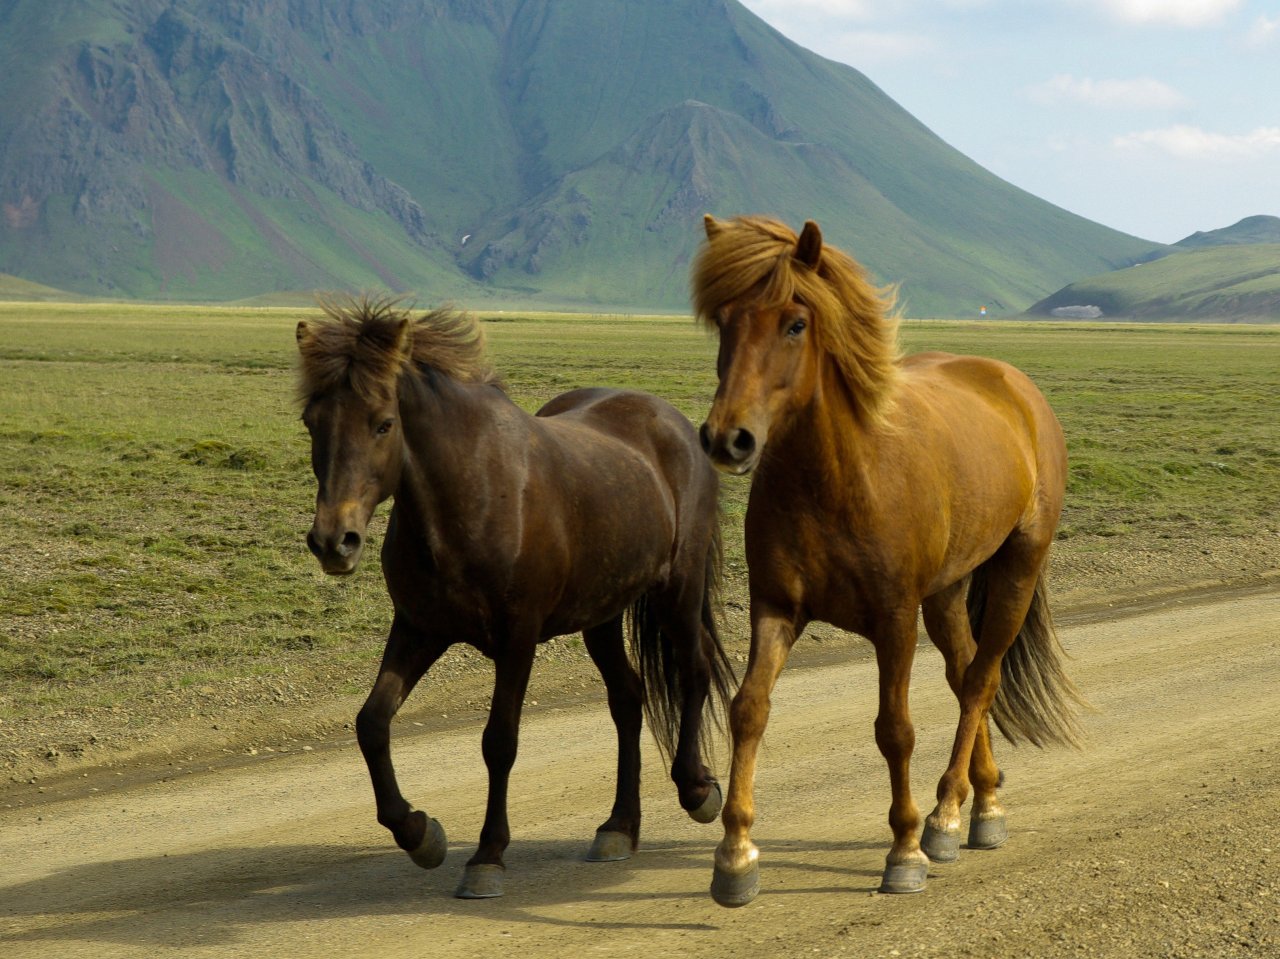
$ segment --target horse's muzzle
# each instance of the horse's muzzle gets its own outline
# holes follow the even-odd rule
[[[744,475],[750,472],[758,462],[760,447],[754,434],[745,428],[731,428],[721,433],[713,433],[708,424],[704,423],[698,432],[702,448],[718,470],[734,475]]]
[[[331,575],[348,575],[354,572],[358,565],[363,546],[363,536],[354,530],[341,530],[325,534],[318,533],[315,525],[308,532],[306,538],[309,549],[319,561],[324,572]]]

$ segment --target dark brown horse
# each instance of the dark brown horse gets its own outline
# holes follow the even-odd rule
[[[809,221],[800,236],[778,222],[757,218],[717,221],[706,218],[707,242],[693,269],[695,311],[719,332],[718,391],[702,432],[704,448],[724,472],[753,475],[745,527],[752,633],[749,666],[729,714],[734,753],[711,892],[722,905],[744,905],[758,890],[758,852],[748,835],[754,818],[752,787],[757,749],[765,729],[773,686],[798,636],[809,621],[821,620],[868,637],[875,647],[881,682],[874,737],[889,766],[893,842],[880,888],[888,893],[923,890],[929,862],[956,859],[963,802],[972,783],[974,795],[968,839],[969,848],[994,848],[1006,839],[1005,815],[996,797],[1000,775],[992,755],[987,723],[988,710],[1005,734],[1038,744],[1075,741],[1075,691],[1063,673],[1045,594],[1045,564],[1063,502],[1067,464],[1062,430],[1047,402],[1024,373],[995,360],[931,353],[899,358],[888,296],[870,285],[853,259],[823,244],[818,227]],[[919,608],[931,639],[945,656],[947,679],[961,702],[961,715],[951,757],[921,839],[919,813],[909,789],[909,759],[915,743],[907,696]]]
[[[388,299],[328,306],[326,320],[298,323],[301,387],[318,489],[315,522],[306,539],[326,572],[342,575],[356,570],[371,514],[382,500],[395,496],[381,558],[394,616],[379,676],[357,719],[357,737],[372,779],[378,818],[417,864],[430,869],[443,861],[447,845],[440,823],[407,804],[397,784],[389,752],[389,723],[414,686],[449,645],[468,642],[494,661],[497,678],[481,748],[489,773],[488,803],[478,848],[467,864],[457,895],[468,899],[502,895],[503,852],[510,839],[506,805],[522,703],[538,642],[578,630],[605,683],[619,742],[615,804],[587,855],[592,860],[626,859],[638,845],[641,710],[671,765],[681,804],[699,822],[713,821],[721,803],[720,787],[700,759],[701,720],[711,693],[725,703],[733,677],[716,632],[720,562],[717,475],[702,453],[692,425],[669,404],[644,393],[585,388],[561,395],[531,416],[508,400],[485,361],[479,325],[465,316],[439,310],[414,320]],[[623,618],[629,614],[637,671],[627,656]]]

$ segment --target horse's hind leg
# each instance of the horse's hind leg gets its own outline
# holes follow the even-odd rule
[[[685,595],[687,601],[669,608],[660,603],[661,628],[669,639],[679,681],[679,727],[672,759],[671,777],[676,786],[681,806],[696,822],[709,823],[714,821],[723,804],[723,794],[713,772],[703,762],[702,752],[704,712],[711,689],[711,667],[703,640],[702,605],[699,597]]]
[[[397,843],[420,867],[433,868],[443,861],[447,848],[444,830],[437,821],[416,810],[404,799],[397,782],[390,754],[390,722],[418,681],[447,648],[448,643],[416,632],[397,617],[392,624],[380,670],[372,690],[356,719],[357,738],[368,768],[375,796],[378,822],[391,831]]]
[[[1020,632],[1030,606],[1048,545],[1039,546],[1025,537],[1013,536],[986,564],[987,598],[975,652],[964,673],[960,694],[961,712],[949,765],[937,788],[938,803],[926,821],[926,834],[931,846],[937,834],[959,837],[960,807],[967,797],[970,766],[982,734],[986,732],[990,751],[987,715],[1000,685],[1002,660]],[[991,847],[1003,841],[1001,819],[1003,812],[994,800],[988,769],[981,800],[975,799],[979,843]],[[983,814],[990,819],[993,825],[983,826]]]
[[[610,713],[617,731],[618,757],[615,798],[610,817],[599,828],[586,858],[590,861],[614,861],[628,859],[638,845],[640,822],[639,786],[641,761],[639,739],[642,726],[642,689],[640,679],[627,656],[623,632],[623,617],[619,616],[605,624],[583,631],[584,645],[605,682]]]
[[[924,600],[922,607],[925,626],[931,640],[944,656],[947,680],[958,700],[962,698],[964,675],[977,650],[971,631],[966,599],[968,577]],[[988,721],[979,723],[969,767],[969,780],[974,790],[968,847],[990,849],[1001,845],[1007,836],[1004,811],[996,797],[1001,775],[993,756]],[[958,814],[954,822],[927,825],[920,844],[933,862],[952,862],[958,855],[960,824]]]
[[[520,715],[534,657],[536,634],[525,637],[517,635],[510,637],[503,652],[495,657],[495,682],[489,717],[482,738],[482,752],[490,776],[485,817],[477,850],[467,863],[462,881],[455,892],[457,898],[494,898],[503,894],[503,854],[510,841],[507,802],[509,777],[516,758]]]

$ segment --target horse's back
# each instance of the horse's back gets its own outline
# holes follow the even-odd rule
[[[694,428],[680,412],[659,397],[637,391],[603,388],[581,388],[555,397],[536,412],[536,464],[530,487],[539,489],[538,502],[551,539],[572,545],[562,551],[566,565],[564,596],[548,621],[549,635],[572,631],[592,622],[590,613],[604,594],[627,596],[629,602],[655,585],[666,583],[674,576],[704,575],[704,553],[716,534],[718,477],[701,450]]]
[[[676,518],[678,529],[687,530],[690,526],[716,523],[719,485],[718,474],[702,450],[697,433],[691,422],[669,402],[649,393],[633,390],[596,387],[576,389],[555,397],[538,410],[536,416],[559,443],[588,451],[590,456],[610,461],[606,469],[613,470],[636,456],[643,460]]]
[[[536,416],[545,421],[555,434],[570,443],[583,439],[584,431],[595,434],[609,443],[619,443],[640,454],[665,473],[677,470],[680,486],[699,476],[715,481],[714,470],[702,453],[695,429],[686,417],[668,402],[652,394],[634,390],[593,387],[572,390],[553,398],[537,411]]]
[[[535,415],[543,419],[563,417],[605,432],[615,433],[628,431],[655,421],[665,428],[685,433],[696,440],[696,435],[690,422],[668,402],[652,394],[634,390],[603,387],[586,387],[572,390],[554,397],[542,406]]]
[[[1013,365],[995,358],[937,352],[907,355],[902,362],[906,389],[923,398],[940,415],[952,423],[973,430],[989,419],[1002,433],[1007,428],[1015,434],[1023,434],[1042,454],[1054,458],[1065,449],[1061,427],[1049,403],[1029,376]]]
[[[933,494],[939,503],[946,503],[947,558],[932,585],[945,585],[952,579],[948,566],[965,573],[973,560],[966,553],[984,554],[1016,530],[1041,538],[1053,535],[1066,490],[1066,448],[1062,429],[1046,398],[1026,374],[1006,362],[985,357],[926,352],[904,359],[905,414],[921,419],[911,434],[916,455],[943,467],[944,486]]]
[[[946,384],[949,389],[996,396],[1010,392],[1039,394],[1039,390],[1025,373],[1007,362],[990,357],[932,351],[912,354],[904,357],[901,364],[909,382],[921,383],[934,381]]]

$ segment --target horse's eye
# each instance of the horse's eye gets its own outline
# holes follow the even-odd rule
[[[394,420],[389,417],[378,426],[376,431],[378,435],[384,435],[390,432],[394,424]]]
[[[803,332],[806,327],[806,322],[802,319],[796,321],[787,329],[786,336],[793,338],[797,337]]]

